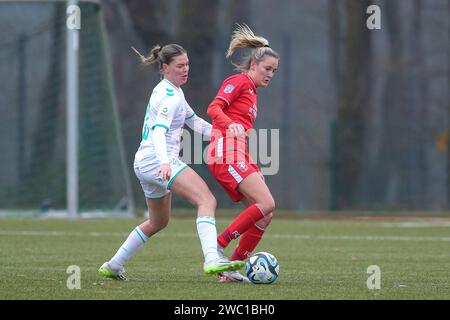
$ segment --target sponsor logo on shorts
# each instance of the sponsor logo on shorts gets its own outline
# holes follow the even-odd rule
[[[181,162],[177,159],[173,158],[172,160],[172,164],[174,165],[181,166]]]
[[[248,170],[248,166],[244,163],[246,162],[239,162],[238,161],[237,166],[242,172],[244,172]]]

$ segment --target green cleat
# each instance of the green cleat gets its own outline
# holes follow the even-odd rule
[[[107,261],[98,269],[99,274],[106,278],[110,278],[121,281],[127,281],[127,279],[125,275],[124,274],[125,271],[122,267],[122,270],[115,272],[111,269]]]
[[[222,258],[218,260],[209,262],[204,264],[204,272],[209,275],[213,275],[218,274],[222,272],[229,271],[235,271],[240,269],[245,266],[245,262],[240,260],[230,261],[227,259]]]

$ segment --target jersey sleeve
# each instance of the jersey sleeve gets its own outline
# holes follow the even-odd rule
[[[243,86],[243,84],[242,80],[238,77],[232,77],[227,79],[223,82],[223,83],[217,95],[216,94],[216,98],[223,100],[229,105],[238,97]]]
[[[209,137],[211,136],[211,131],[212,127],[211,124],[206,121],[195,114],[195,113],[189,105],[190,104],[186,103],[186,111],[185,124],[190,128],[196,132]]]
[[[170,126],[175,115],[179,107],[179,101],[178,97],[171,95],[173,96],[168,95],[162,99],[158,106],[157,115],[155,121],[152,126],[152,130],[153,129],[158,126],[165,128],[167,133],[169,130]]]
[[[186,115],[185,120],[190,120],[188,119],[194,118],[195,114],[195,113],[188,103],[186,101],[185,107],[186,105]]]
[[[221,99],[217,98],[215,98],[210,104],[208,107],[207,112],[208,116],[212,119],[219,128],[222,128],[227,129],[230,124],[234,122],[225,114],[223,110],[227,105],[225,101]]]

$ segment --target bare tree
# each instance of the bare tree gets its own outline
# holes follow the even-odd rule
[[[368,30],[365,26],[366,9],[369,5],[369,1],[353,0],[347,0],[346,5],[347,21],[344,62],[339,105],[337,116],[337,148],[336,152],[337,164],[337,185],[338,207],[347,208],[353,201],[361,170],[361,158],[365,136],[365,107],[370,100],[369,93],[371,51]]]

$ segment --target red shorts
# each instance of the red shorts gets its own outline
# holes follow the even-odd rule
[[[260,172],[259,167],[254,163],[247,161],[240,161],[240,162],[228,164],[217,163],[213,163],[209,164],[209,168],[212,173],[218,182],[223,186],[230,197],[234,202],[238,202],[242,199],[244,195],[237,190],[239,183],[243,181],[246,177],[255,172]]]

